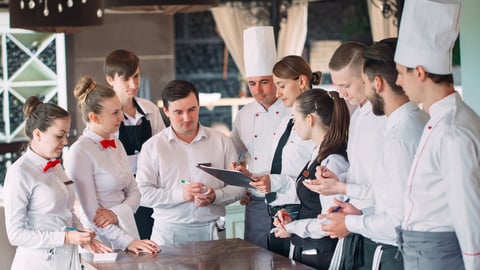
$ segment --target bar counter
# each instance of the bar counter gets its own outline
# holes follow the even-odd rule
[[[262,270],[271,269],[314,269],[297,262],[296,262],[240,239],[228,239],[224,240],[195,242],[170,246],[162,246],[160,253],[156,254],[140,255],[136,255],[130,252],[120,251],[115,262],[102,263],[96,262],[91,262],[82,257],[82,263],[86,269],[109,270],[171,269],[188,270],[186,269],[207,270],[214,269],[239,270],[258,269]]]

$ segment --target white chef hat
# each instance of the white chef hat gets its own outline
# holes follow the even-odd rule
[[[277,60],[274,36],[273,31],[273,27],[269,26],[254,26],[256,27],[251,27],[245,30],[243,35],[244,49],[245,77],[265,76],[272,75],[272,69]]]
[[[403,11],[395,57],[396,62],[407,67],[413,68],[417,66],[423,66],[427,72],[440,75],[452,73],[452,51],[454,44],[459,32],[462,4],[444,0],[442,1],[451,3],[438,3],[438,1],[422,0],[406,0]]]

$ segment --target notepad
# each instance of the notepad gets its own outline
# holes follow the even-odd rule
[[[116,261],[116,259],[118,255],[118,253],[93,253],[93,262],[111,262]]]
[[[201,164],[195,166],[200,169],[222,181],[226,184],[231,185],[248,188],[251,187],[249,184],[251,181],[255,181],[254,179],[247,176],[240,172],[240,171],[224,169],[205,166]]]

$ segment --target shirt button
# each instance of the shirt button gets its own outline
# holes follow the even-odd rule
[[[258,117],[260,115],[258,113],[254,116]]]
[[[257,138],[258,137],[256,133],[254,136],[254,138]]]
[[[274,112],[278,115],[280,113],[278,111]]]
[[[259,158],[255,157],[254,156],[254,160],[257,160]]]

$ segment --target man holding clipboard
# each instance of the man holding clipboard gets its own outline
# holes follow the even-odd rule
[[[202,126],[199,122],[199,92],[191,82],[175,80],[167,84],[162,93],[164,111],[171,121],[171,126],[163,130],[143,144],[142,149],[138,157],[137,181],[141,196],[141,204],[154,209],[154,224],[151,239],[160,245],[213,240],[223,238],[217,233],[224,228],[219,228],[218,220],[226,214],[225,206],[238,200],[245,194],[245,188],[227,185],[223,182],[208,174],[201,172],[196,166],[202,163],[219,168],[227,168],[232,161],[236,159],[236,151],[228,138],[220,132],[210,128]]]

